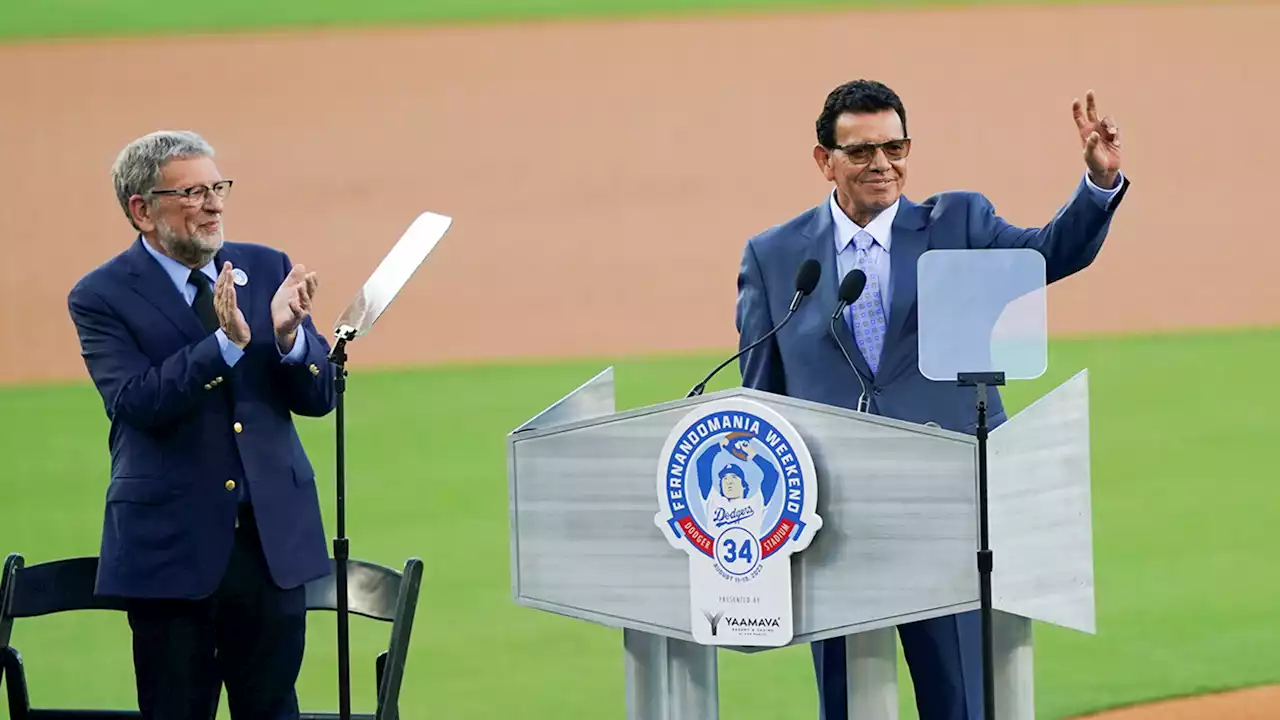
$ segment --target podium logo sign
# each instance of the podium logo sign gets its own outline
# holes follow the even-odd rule
[[[817,488],[813,463],[802,437],[779,413],[750,399],[733,398],[699,406],[676,424],[666,442],[656,477],[660,508],[654,520],[674,548],[687,552],[690,562],[691,615],[694,640],[702,644],[723,645],[782,646],[793,638],[790,554],[805,549],[822,523],[816,512]]]

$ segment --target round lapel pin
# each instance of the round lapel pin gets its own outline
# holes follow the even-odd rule
[[[232,273],[234,284],[237,286],[245,286],[248,281],[248,276],[241,268],[233,268]]]

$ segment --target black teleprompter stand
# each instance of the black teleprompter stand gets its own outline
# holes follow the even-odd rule
[[[334,347],[328,359],[335,366],[336,462],[336,536],[333,541],[336,579],[339,712],[339,720],[351,720],[350,658],[349,647],[349,609],[347,564],[349,556],[349,546],[345,525],[345,418],[344,397],[346,386],[346,344],[355,334],[354,330],[344,326],[338,331]]]
[[[351,720],[351,703],[348,577],[349,547],[345,522],[345,395],[347,375],[347,344],[369,330],[451,226],[453,218],[428,211],[418,215],[389,252],[385,256],[337,321],[334,346],[327,360],[335,367],[336,451],[336,535],[333,541],[333,557],[335,569],[340,720]]]
[[[987,387],[992,386],[1003,386],[1005,382],[1005,372],[980,372],[976,373],[957,373],[957,384],[962,387],[976,387],[976,403],[977,419],[976,436],[978,443],[978,496],[980,527],[979,548],[977,556],[980,585],[980,607],[982,632],[983,694],[984,720],[995,720],[995,701],[993,631],[993,601],[991,577],[993,566],[993,557],[989,541],[987,454],[987,442],[989,431],[987,423]]]

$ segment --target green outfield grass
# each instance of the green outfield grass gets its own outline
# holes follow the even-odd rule
[[[1037,627],[1038,717],[1059,718],[1100,707],[1164,696],[1280,680],[1280,627],[1273,620],[1280,582],[1273,568],[1274,514],[1280,495],[1274,476],[1274,408],[1280,405],[1280,386],[1268,380],[1280,346],[1280,332],[1057,342],[1052,349],[1050,375],[1005,390],[1011,409],[1020,408],[1086,366],[1090,370],[1093,410],[1095,531],[1099,636]],[[568,717],[603,719],[624,717],[620,633],[517,606],[511,601],[504,438],[509,430],[602,368],[603,361],[559,364],[479,367],[373,373],[354,366],[349,391],[349,530],[354,556],[398,567],[410,555],[423,557],[427,569],[401,712],[404,718],[559,720]],[[30,562],[96,553],[107,468],[106,424],[93,389],[79,385],[0,390],[0,457],[6,459],[0,553],[23,552]],[[34,697],[65,706],[133,703],[127,625],[119,615],[92,613],[23,622],[13,637],[29,666]],[[740,720],[817,716],[808,648],[798,646],[751,657],[722,653],[723,716]],[[681,396],[717,357],[617,362],[618,406],[627,408]],[[301,691],[305,707],[336,709],[333,615],[314,614]],[[353,631],[357,709],[372,709],[372,659],[385,639],[385,626],[355,617]],[[332,531],[332,422],[331,418],[301,422]],[[738,383],[731,369],[711,389]]]
[[[415,0],[224,0],[212,3],[157,4],[146,0],[5,0],[0,3],[0,39],[22,39],[64,36],[128,35],[160,33],[219,32],[281,28],[384,25],[420,23],[509,21],[612,16],[625,17],[733,11],[868,8],[878,9],[963,6],[989,4],[1047,4],[1070,5],[1090,4],[1106,0],[430,0],[423,2]],[[1142,2],[1146,0],[1111,0],[1123,2]]]

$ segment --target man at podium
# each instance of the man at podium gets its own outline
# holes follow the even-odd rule
[[[870,413],[972,434],[976,425],[972,388],[927,380],[919,370],[916,306],[916,262],[929,249],[1033,248],[1044,255],[1048,283],[1064,278],[1089,266],[1097,256],[1129,181],[1121,173],[1120,131],[1112,119],[1099,116],[1093,91],[1072,106],[1086,170],[1062,209],[1040,228],[1017,228],[998,217],[990,200],[974,192],[942,192],[917,203],[903,195],[911,146],[903,103],[893,90],[876,81],[856,80],[831,90],[816,122],[814,160],[833,190],[812,208],[751,238],[746,244],[738,276],[736,323],[743,349],[769,332],[786,314],[795,289],[795,270],[810,257],[822,263],[821,284],[775,336],[740,357],[743,386],[856,410],[865,391]],[[900,625],[899,635],[912,677],[920,720],[978,720],[983,716],[980,617],[975,611]],[[846,720],[848,706],[846,664],[844,639],[837,638],[812,644],[821,720]],[[855,267],[867,274],[864,290],[835,326],[842,337],[828,333],[841,279]],[[993,429],[1007,419],[997,392],[990,392],[988,425]]]

